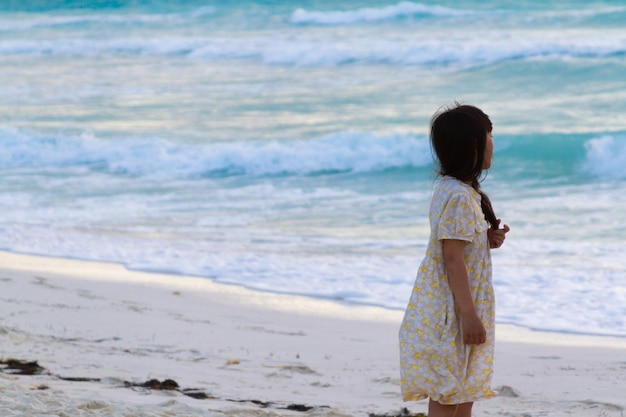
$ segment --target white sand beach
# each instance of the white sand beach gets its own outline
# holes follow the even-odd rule
[[[36,375],[21,375],[4,368],[0,374],[0,416],[344,416],[395,415],[405,406],[411,413],[426,412],[426,403],[402,403],[399,391],[397,329],[403,312],[302,297],[258,292],[235,286],[217,284],[207,279],[135,272],[118,265],[0,253],[0,357],[37,362],[43,369]],[[623,416],[626,412],[626,339],[541,333],[502,324],[498,326],[494,387],[502,392],[499,397],[475,404],[475,416]],[[141,386],[148,380],[175,380],[179,387],[172,390],[158,390]]]

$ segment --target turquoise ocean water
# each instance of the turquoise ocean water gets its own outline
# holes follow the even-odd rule
[[[501,218],[512,227],[504,248],[493,252],[498,321],[551,331],[626,336],[626,257],[623,250],[626,228],[626,8],[622,1],[328,1],[169,1],[143,0],[49,2],[28,0],[0,2],[0,248],[15,252],[118,262],[134,269],[190,274],[267,291],[311,295],[403,310],[428,238],[428,205],[434,178],[427,135],[430,116],[441,106],[457,101],[479,105],[494,121],[495,163],[483,184]]]

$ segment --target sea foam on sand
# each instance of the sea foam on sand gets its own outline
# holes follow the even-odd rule
[[[19,375],[4,367],[0,373],[0,416],[362,416],[398,413],[406,405],[411,412],[426,412],[426,402],[401,403],[399,383],[397,330],[403,312],[323,300],[253,291],[241,287],[217,284],[207,279],[135,272],[118,265],[0,253],[0,356],[6,364],[8,358],[36,363],[44,369],[33,375]],[[475,405],[476,416],[623,416],[626,405],[626,339],[542,333],[499,324],[497,338],[494,386],[502,395]],[[178,384],[171,389],[158,389],[154,384],[170,380]]]

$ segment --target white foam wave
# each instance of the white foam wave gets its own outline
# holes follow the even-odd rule
[[[26,133],[11,129],[0,129],[0,141],[3,151],[0,155],[0,169],[38,169],[80,167],[121,175],[146,176],[168,179],[185,179],[216,175],[305,175],[333,172],[365,172],[407,167],[418,167],[427,165],[431,159],[428,141],[410,134],[398,134],[381,135],[365,132],[342,132],[325,137],[307,140],[235,142],[200,144],[181,144],[158,139],[147,139],[101,140],[90,137],[52,137]]]
[[[72,25],[96,23],[121,24],[144,23],[155,23],[175,19],[175,15],[143,15],[130,17],[117,15],[87,15],[65,16],[48,16],[43,15],[21,19],[2,20],[0,26],[0,31],[21,31],[41,28],[58,27]]]
[[[602,179],[626,179],[626,137],[603,136],[589,140],[585,145],[586,151],[586,159],[583,165],[584,171]]]
[[[216,14],[216,8],[209,6],[205,6],[191,11],[190,13],[136,14],[86,14],[64,15],[33,14],[12,16],[9,18],[0,18],[0,32],[20,31],[24,31],[42,28],[55,28],[69,26],[95,23],[100,25],[104,24],[115,25],[149,24],[170,23],[185,23],[190,19],[198,19]]]
[[[434,5],[433,6],[406,1],[397,4],[378,8],[362,8],[352,11],[337,11],[321,12],[309,11],[302,9],[298,9],[293,12],[290,21],[295,24],[312,24],[329,25],[352,24],[366,22],[375,22],[406,17],[452,16],[456,16],[471,13]]]
[[[408,1],[403,1],[393,5],[378,7],[369,7],[352,10],[313,11],[300,8],[295,10],[291,15],[290,22],[296,25],[322,25],[326,26],[349,25],[364,23],[375,23],[406,18],[427,18],[442,19],[470,17],[474,19],[483,19],[488,20],[499,19],[509,21],[515,25],[520,24],[527,25],[531,22],[540,24],[560,22],[566,24],[577,24],[597,18],[603,18],[607,16],[617,16],[626,12],[626,7],[622,6],[544,11],[540,10],[527,11],[499,9],[480,10],[456,9],[435,5],[430,5]]]
[[[558,58],[577,57],[582,58],[626,55],[626,31],[608,29],[603,31],[556,31],[527,33],[523,31],[512,31],[504,33],[477,32],[469,36],[452,36],[446,33],[397,37],[353,36],[342,33],[329,33],[314,36],[305,32],[294,35],[259,35],[252,37],[181,37],[171,36],[164,38],[147,37],[96,39],[76,38],[51,40],[8,39],[0,40],[0,55],[46,55],[93,56],[103,54],[127,54],[157,56],[186,56],[193,59],[206,60],[250,59],[272,65],[301,66],[330,66],[357,63],[372,63],[411,66],[440,66],[469,67],[491,64],[508,60],[531,59],[542,57],[554,57]]]
[[[577,22],[587,20],[591,20],[595,18],[604,18],[608,16],[618,16],[626,12],[626,7],[622,6],[614,6],[612,7],[593,7],[589,9],[582,9],[564,10],[545,12],[538,14],[532,14],[530,20],[534,20],[543,21],[547,20],[556,21],[568,21],[566,20]]]

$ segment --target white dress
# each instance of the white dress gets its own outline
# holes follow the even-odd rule
[[[496,396],[490,385],[493,369],[494,337],[495,333],[495,303],[492,282],[492,267],[487,234],[488,226],[480,205],[481,197],[472,187],[451,177],[443,177],[435,187],[429,213],[431,233],[426,255],[419,268],[412,292],[399,333],[400,349],[401,386],[404,401],[414,401],[429,398],[442,404],[458,404]],[[473,299],[478,313],[487,331],[486,343],[479,345],[464,345],[461,322],[448,281],[442,255],[442,239],[456,239],[466,241],[465,258]]]

